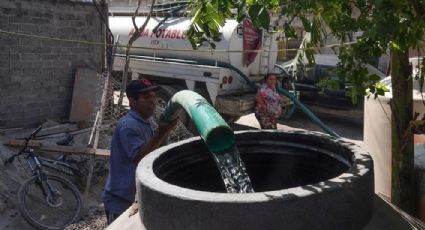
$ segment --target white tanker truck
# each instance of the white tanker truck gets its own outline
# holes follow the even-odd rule
[[[221,36],[221,41],[216,43],[216,49],[212,50],[206,45],[194,51],[186,35],[190,22],[189,18],[151,18],[145,30],[134,43],[131,52],[130,71],[134,79],[140,76],[149,79],[155,83],[162,86],[162,93],[157,94],[167,101],[177,90],[188,89],[198,92],[210,101],[213,106],[229,121],[253,111],[255,103],[255,90],[235,70],[239,70],[253,81],[259,81],[267,73],[273,71],[277,56],[277,34],[254,29],[250,21],[246,20],[240,23],[234,20],[227,20],[225,26],[220,30]],[[110,16],[109,21],[110,28],[115,37],[119,35],[119,44],[126,45],[134,30],[131,16]],[[118,49],[114,64],[114,71],[122,71],[125,64],[124,49]],[[145,17],[140,17],[135,20],[138,27],[144,23]],[[251,50],[262,50],[256,53]],[[225,62],[226,66],[220,65]]]

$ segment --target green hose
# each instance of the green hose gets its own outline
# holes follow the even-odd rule
[[[341,137],[327,126],[317,117],[303,104],[291,93],[285,89],[279,87],[278,86],[277,91],[282,94],[289,98],[298,107],[315,123],[323,130],[329,134],[330,135],[338,138]],[[238,73],[249,85],[255,89],[256,89],[255,83],[248,78],[245,74],[235,67],[227,63],[219,62],[217,64],[218,66],[228,68]]]
[[[320,126],[320,128],[329,134],[330,135],[339,138],[340,136],[323,123],[321,122],[319,118],[318,118],[303,104],[291,93],[287,90],[280,87],[277,87],[277,91],[282,94],[284,95],[294,102],[296,106],[300,108],[313,122]]]
[[[183,90],[178,92],[171,98],[160,119],[164,121],[172,121],[177,118],[180,109],[184,109],[188,114],[194,123],[204,141],[211,152],[216,154],[230,149],[235,144],[235,140],[233,131],[214,108],[207,102],[207,100],[195,92],[188,90]]]

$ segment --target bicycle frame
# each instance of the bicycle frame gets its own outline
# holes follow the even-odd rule
[[[82,173],[80,172],[80,168],[74,167],[68,163],[64,161],[55,160],[42,157],[38,156],[37,155],[32,148],[28,148],[28,144],[31,139],[36,136],[36,134],[43,128],[40,125],[29,137],[25,139],[24,145],[20,151],[16,154],[12,155],[9,159],[6,160],[5,165],[12,162],[14,158],[23,154],[29,154],[25,158],[30,169],[32,175],[38,172],[42,171],[42,166],[50,168],[63,173],[70,176],[76,176],[81,177]],[[32,162],[28,159],[31,158],[34,163],[30,163]],[[74,163],[78,164],[81,162],[76,162]]]
[[[55,160],[42,157],[38,157],[39,160],[42,166],[58,171],[65,174],[69,176],[82,176],[83,174],[81,173],[79,168],[74,167],[66,162]]]
[[[52,187],[46,178],[46,174],[43,170],[42,165],[43,165],[40,160],[34,153],[32,149],[28,150],[30,151],[22,151],[22,153],[28,153],[28,156],[25,157],[25,160],[31,172],[32,176],[37,178],[38,183],[37,184],[40,188],[44,196],[47,197],[51,196],[51,195],[56,193],[57,190]],[[44,184],[47,185],[47,192]]]
[[[25,153],[29,154],[25,157],[25,160],[27,164],[29,169],[32,176],[39,176],[44,173],[42,167],[42,165],[40,161],[36,155],[34,153],[32,149],[28,150],[30,151],[24,151],[21,153]]]

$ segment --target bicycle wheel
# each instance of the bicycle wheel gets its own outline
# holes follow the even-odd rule
[[[50,230],[62,229],[79,219],[82,207],[81,195],[75,185],[63,178],[51,175],[46,175],[44,180],[40,181],[37,176],[26,181],[20,188],[18,194],[18,208],[25,220],[37,229],[52,229]],[[54,192],[49,193],[48,185],[50,186]]]

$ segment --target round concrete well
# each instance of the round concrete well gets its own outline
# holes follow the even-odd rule
[[[354,144],[319,133],[271,131],[243,131],[235,133],[237,145],[256,193],[240,194],[231,194],[226,191],[212,156],[201,139],[197,137],[163,147],[153,152],[143,159],[137,169],[137,187],[141,219],[148,230],[216,230],[303,229],[362,229],[368,222],[373,212],[373,163],[369,154]]]

